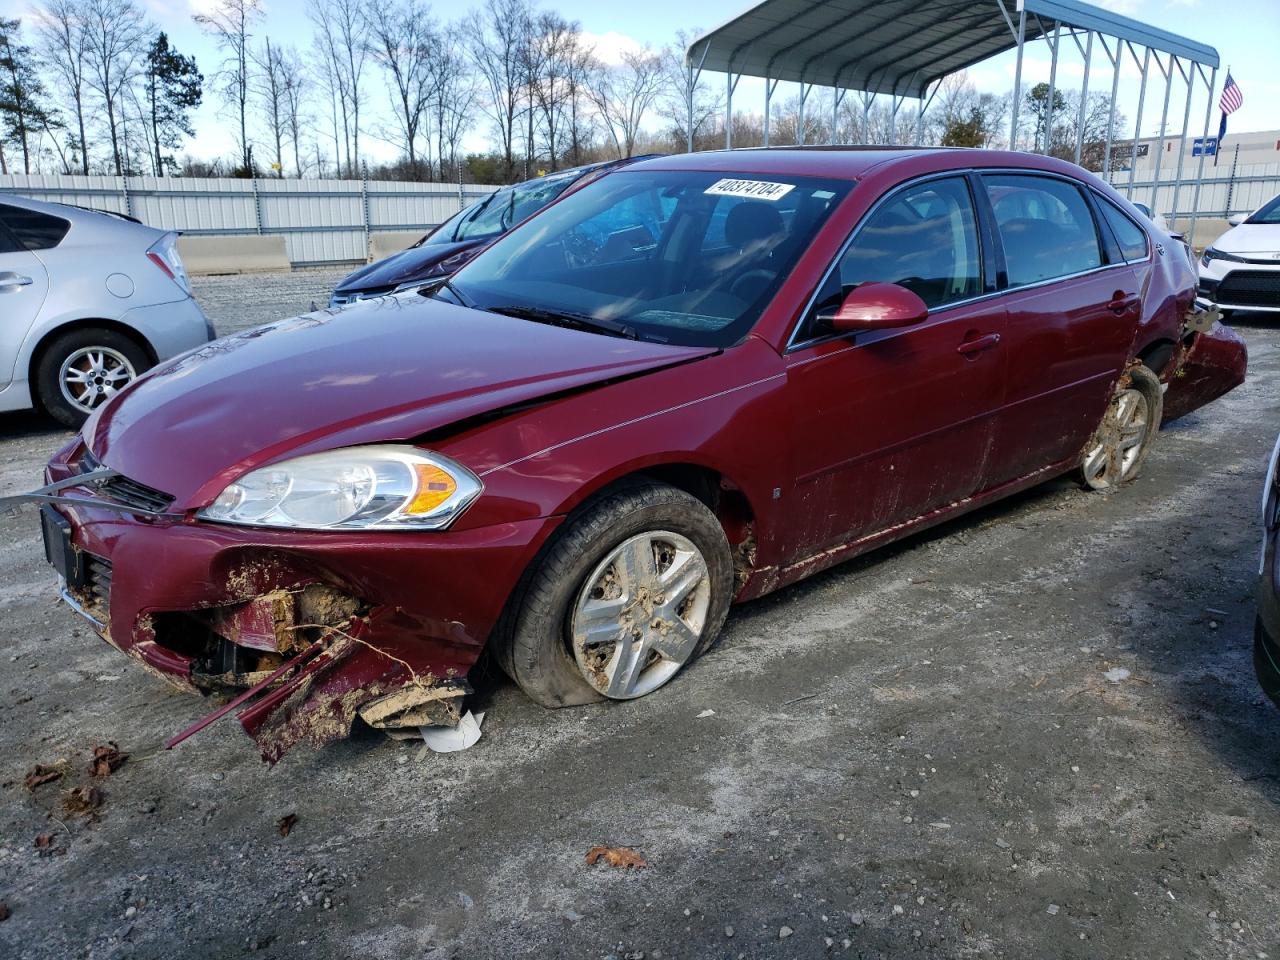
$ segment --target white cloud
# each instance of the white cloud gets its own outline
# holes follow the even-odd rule
[[[621,64],[624,53],[638,53],[644,49],[644,45],[630,36],[614,31],[598,34],[583,30],[579,35],[586,45],[593,48],[596,57],[602,62],[611,66]]]

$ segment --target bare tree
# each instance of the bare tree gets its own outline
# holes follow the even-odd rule
[[[142,12],[132,0],[85,0],[85,55],[88,87],[102,99],[111,146],[113,166],[117,176],[127,172],[127,139],[124,135],[129,88],[138,76],[142,61],[146,54],[150,28]]]
[[[87,175],[91,169],[87,135],[86,112],[88,58],[86,28],[87,15],[84,0],[50,0],[47,4],[37,12],[37,29],[41,57],[56,79],[56,85],[70,101],[78,132],[78,141],[73,150],[79,154],[79,165],[83,174]]]
[[[288,114],[286,69],[283,52],[279,46],[272,47],[270,37],[266,37],[262,48],[251,55],[257,72],[252,76],[251,88],[263,108],[266,130],[272,146],[274,159],[272,165],[278,178],[284,178],[284,143],[288,135]]]
[[[692,99],[692,138],[695,150],[712,148],[717,140],[722,143],[724,100],[717,88],[709,88],[686,64],[685,57],[688,46],[701,31],[678,30],[674,41],[662,51],[664,82],[667,92],[658,103],[659,114],[668,121],[671,139],[683,149],[689,141],[690,103]],[[734,143],[739,143],[735,124]]]
[[[360,112],[364,99],[363,79],[371,44],[367,0],[307,0],[307,12],[317,31],[316,41],[325,59],[328,78],[342,108],[347,170],[349,176],[355,176],[360,165],[359,142],[361,130]]]
[[[526,80],[526,39],[529,33],[531,17],[527,0],[486,0],[483,12],[467,24],[467,35],[471,54],[485,89],[485,111],[492,122],[504,161],[506,178],[510,180],[514,173],[514,144],[516,123],[520,119],[525,98]]]
[[[242,175],[253,175],[252,147],[248,133],[247,110],[251,92],[252,40],[252,28],[261,15],[261,0],[219,0],[211,13],[196,15],[193,19],[213,36],[224,53],[224,59],[213,79],[224,100],[235,112],[238,128]]]
[[[663,59],[646,46],[643,50],[623,52],[621,65],[613,67],[602,67],[589,93],[598,111],[620,158],[633,156],[636,141],[646,114],[661,92],[664,81]]]
[[[547,153],[551,169],[556,170],[561,152],[558,134],[562,132],[562,123],[572,90],[571,78],[577,62],[580,45],[580,24],[568,21],[558,13],[548,12],[539,15],[534,22],[530,47],[537,51],[530,64],[539,68],[530,75],[530,90],[545,132]]]
[[[430,6],[422,0],[401,0],[397,3],[388,2],[372,6],[369,17],[373,56],[388,74],[388,85],[395,101],[396,141],[406,156],[413,175],[419,178],[418,142],[432,92],[431,62],[441,42],[430,26],[431,16]]]
[[[287,47],[281,52],[279,60],[284,85],[283,90],[283,98],[286,126],[292,146],[295,164],[295,175],[300,179],[304,173],[300,144],[301,136],[301,129],[305,122],[305,106],[308,84],[308,78],[297,50],[292,47]]]
[[[436,154],[441,179],[446,178],[446,163],[456,171],[458,163],[458,150],[462,137],[473,124],[477,88],[464,52],[458,43],[450,38],[460,32],[451,27],[442,32],[434,55],[429,63],[430,79],[429,109],[437,145]]]

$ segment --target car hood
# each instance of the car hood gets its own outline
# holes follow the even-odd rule
[[[454,272],[468,258],[458,255],[472,253],[488,241],[483,238],[410,248],[354,271],[340,282],[335,292],[346,295],[370,290],[379,291],[393,288],[402,284]],[[445,264],[455,258],[459,259],[457,264]]]
[[[174,496],[177,509],[205,506],[232,480],[249,469],[290,456],[361,443],[404,441],[498,409],[713,354],[716,349],[663,345],[562,328],[456,306],[408,293],[332,311],[323,311],[249,330],[211,343],[162,364],[130,385],[86,424],[85,439],[97,460],[131,479]]]
[[[1251,224],[1245,223],[1230,229],[1211,244],[1215,249],[1236,254],[1267,254],[1280,253],[1280,224]]]

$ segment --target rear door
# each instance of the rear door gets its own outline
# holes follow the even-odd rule
[[[963,175],[922,180],[896,189],[867,214],[818,293],[786,356],[795,482],[792,495],[790,559],[798,559],[840,544],[862,539],[969,496],[979,484],[992,436],[992,420],[1001,402],[1005,369],[1003,305],[990,292],[970,186]],[[916,326],[836,336],[815,317],[821,309],[838,303],[851,287],[870,281],[896,282],[918,293],[930,308],[929,318]]]
[[[48,294],[48,275],[42,262],[19,237],[23,236],[33,239],[37,247],[51,239],[54,246],[67,231],[63,228],[55,240],[39,230],[40,224],[35,223],[36,233],[31,232],[31,217],[43,219],[44,215],[6,204],[0,204],[0,389],[14,380],[16,360],[26,336],[34,323]],[[64,224],[56,218],[44,218]]]
[[[1023,477],[1078,456],[1100,422],[1115,382],[1129,356],[1140,312],[1139,266],[1107,254],[1116,246],[1107,233],[1107,243],[1081,187],[1068,179],[1046,174],[1002,173],[982,174],[1001,248],[1008,291],[1003,299],[1008,313],[1006,340],[1009,361],[1004,406],[997,421],[990,459],[989,486]]]

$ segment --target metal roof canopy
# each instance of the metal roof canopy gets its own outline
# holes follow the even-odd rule
[[[691,42],[686,61],[698,69],[923,99],[930,83],[1019,46],[1016,17],[1021,10],[1026,14],[1024,42],[1047,36],[1057,27],[1097,32],[1214,68],[1220,64],[1215,48],[1076,0],[1007,0],[1007,6],[999,0],[765,0]]]
[[[1116,98],[1125,46],[1141,77],[1127,191],[1131,197],[1151,60],[1166,83],[1150,205],[1154,209],[1175,72],[1185,82],[1186,94],[1181,138],[1185,143],[1197,74],[1207,90],[1203,137],[1207,141],[1219,56],[1215,48],[1077,0],[765,0],[692,41],[687,50],[688,151],[693,151],[693,90],[703,69],[726,73],[725,146],[732,149],[733,93],[742,75],[765,79],[764,146],[769,147],[771,97],[780,80],[800,83],[798,138],[803,143],[805,103],[814,86],[833,88],[833,121],[847,90],[862,91],[864,126],[871,101],[880,94],[891,96],[890,142],[895,142],[898,110],[909,96],[923,101],[916,117],[916,143],[923,141],[923,116],[944,77],[1004,52],[1017,50],[1009,142],[1012,150],[1018,139],[1024,49],[1027,42],[1042,39],[1051,51],[1048,110],[1042,126],[1050,131],[1062,34],[1067,33],[1084,58],[1084,73],[1076,120],[1075,162],[1080,163],[1084,144],[1085,112],[1095,36],[1111,68],[1112,81],[1103,166],[1103,177],[1110,175]],[[1205,152],[1200,153],[1190,231],[1194,234]],[[1174,210],[1183,177],[1183,154],[1180,150],[1173,196]]]

